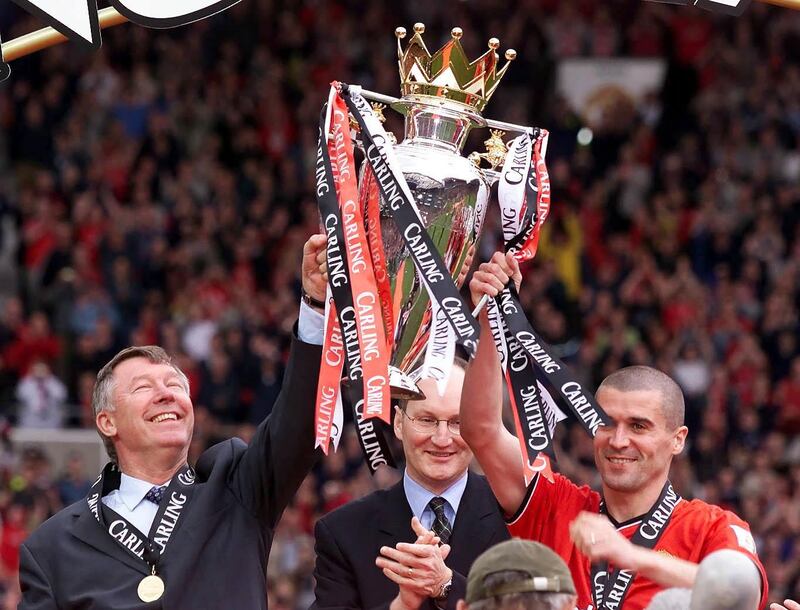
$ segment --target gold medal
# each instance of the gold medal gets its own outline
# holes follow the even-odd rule
[[[152,602],[160,599],[164,592],[165,588],[165,583],[160,577],[154,574],[151,574],[142,579],[138,586],[137,592],[140,600],[146,603]]]

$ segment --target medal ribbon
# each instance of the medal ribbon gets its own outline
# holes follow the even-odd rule
[[[194,490],[195,476],[194,470],[186,463],[172,479],[159,506],[149,533],[146,537],[126,519],[101,502],[101,498],[120,487],[121,473],[116,464],[108,463],[87,494],[87,503],[90,511],[101,526],[128,554],[146,563],[151,569],[153,574],[157,573],[158,564],[190,501]]]
[[[318,205],[327,237],[327,251],[328,281],[335,305],[345,358],[348,396],[357,426],[358,437],[371,472],[383,464],[391,466],[395,465],[386,437],[389,426],[379,419],[363,419],[364,391],[362,361],[353,301],[352,286],[345,247],[345,237],[326,132],[326,128],[330,123],[332,111],[330,106],[326,105],[321,114],[320,134],[316,166],[316,185]],[[330,346],[323,346],[324,355]],[[318,402],[317,413],[321,409]]]
[[[495,299],[495,305],[488,312],[493,335],[504,369],[514,409],[525,469],[526,485],[538,469],[551,479],[550,459],[556,459],[552,447],[552,434],[545,422],[556,421],[558,408],[543,398],[545,384],[554,389],[593,437],[598,426],[609,423],[609,418],[591,395],[572,379],[563,363],[551,353],[551,349],[534,332],[523,311],[514,286],[511,282]],[[524,134],[512,141],[504,165],[498,190],[506,252],[512,253],[518,262],[532,259],[536,254],[540,232],[550,210],[550,180],[544,159],[549,135],[546,130],[537,130],[536,134]]]
[[[532,142],[532,158],[530,164],[526,166],[527,171],[524,183],[524,202],[521,206],[515,205],[512,198],[499,196],[501,211],[508,207],[515,209],[521,207],[519,216],[521,221],[514,236],[506,240],[506,251],[514,253],[516,259],[521,262],[533,259],[537,251],[541,229],[549,214],[551,199],[551,187],[545,157],[549,133],[545,130],[539,130],[538,134]],[[506,166],[504,166],[502,185],[506,180]],[[530,139],[534,137],[526,134],[516,139],[526,138]],[[513,177],[513,172],[509,171],[509,178]],[[503,192],[498,186],[499,195]]]
[[[489,199],[491,188],[482,181],[479,185],[478,193],[475,206],[475,222],[473,238],[473,242],[477,242],[477,240],[480,236],[485,218],[485,214],[488,207]]]
[[[621,610],[624,600],[637,573],[627,570],[613,569],[609,571],[609,565],[605,562],[591,565],[591,580],[593,588],[593,597],[596,610]],[[659,498],[642,521],[639,527],[631,539],[631,543],[644,548],[653,549],[671,520],[675,507],[682,499],[673,488],[670,481],[666,481]],[[607,514],[604,501],[601,501],[600,514]]]
[[[552,430],[549,424],[550,420],[555,420],[555,416],[542,401],[542,396],[539,388],[536,372],[531,365],[526,352],[509,331],[502,319],[505,343],[508,347],[508,358],[505,370],[505,377],[512,409],[518,441],[523,458],[525,483],[529,485],[536,473],[543,470],[547,479],[552,480],[551,461],[556,461],[552,443]]]
[[[532,164],[532,152],[533,138],[526,133],[511,141],[509,145],[498,186],[498,199],[501,210],[501,224],[504,241],[507,247],[517,238],[525,224],[526,217],[530,216],[527,203],[531,200],[529,183],[531,179],[535,180],[535,174],[531,172]]]
[[[385,201],[392,211],[392,217],[400,232],[431,299],[436,301],[456,333],[457,341],[466,351],[471,359],[474,355],[479,338],[479,325],[460,296],[447,268],[423,225],[411,192],[400,168],[388,136],[365,99],[357,92],[357,88],[341,84],[342,95],[349,109],[361,128],[361,136],[364,142],[366,158],[373,171],[380,191]]]
[[[505,373],[508,361],[508,346],[506,340],[506,329],[496,300],[492,299],[487,301],[486,307],[489,324],[500,361],[501,370]]]

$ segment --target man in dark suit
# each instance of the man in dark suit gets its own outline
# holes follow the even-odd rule
[[[266,609],[266,566],[274,527],[316,457],[313,428],[316,382],[321,352],[316,344],[322,340],[307,321],[311,314],[307,302],[302,304],[297,336],[293,340],[283,388],[270,417],[259,426],[249,446],[235,438],[214,446],[201,455],[194,470],[186,462],[195,419],[186,377],[161,348],[151,346],[122,350],[99,373],[93,397],[97,426],[112,459],[85,499],[59,512],[33,533],[20,549],[21,610],[155,609]],[[313,299],[324,300],[326,283],[315,259],[326,245],[322,235],[310,238],[303,249],[303,290]]]
[[[315,571],[316,584],[314,610],[388,608],[395,610],[454,608],[458,599],[464,596],[466,584],[465,575],[474,559],[484,550],[509,536],[495,500],[484,478],[467,470],[473,455],[459,435],[459,406],[464,374],[463,366],[454,366],[445,394],[440,396],[432,379],[423,380],[420,384],[427,397],[424,401],[411,401],[395,410],[394,433],[403,444],[406,466],[403,480],[389,489],[378,491],[342,507],[320,519],[315,528],[317,559]]]

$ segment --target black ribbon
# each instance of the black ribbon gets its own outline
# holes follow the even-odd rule
[[[387,438],[390,426],[381,420],[375,418],[367,420],[363,418],[364,400],[363,375],[349,270],[344,244],[345,238],[325,132],[327,103],[321,112],[320,129],[316,166],[316,188],[318,205],[327,237],[326,251],[329,281],[341,330],[346,360],[345,368],[347,377],[346,392],[352,407],[360,444],[371,472],[375,472],[380,465],[396,466]]]
[[[620,610],[623,606],[623,602],[636,575],[633,571],[621,569],[613,569],[610,573],[607,561],[591,565],[591,585],[593,589],[593,598],[597,610]],[[682,498],[674,490],[670,481],[666,481],[658,500],[643,518],[639,527],[631,539],[631,543],[644,548],[653,549],[670,522],[675,507]],[[600,514],[607,514],[605,503],[601,500]]]
[[[527,353],[531,361],[537,369],[540,377],[553,391],[554,395],[558,396],[566,406],[578,419],[583,427],[594,437],[598,426],[611,424],[611,420],[595,399],[592,393],[585,390],[571,375],[565,364],[552,353],[552,348],[538,336],[525,316],[514,285],[510,283],[496,298],[504,320],[511,334]]]
[[[509,315],[514,315],[523,310],[511,302],[511,293],[507,290],[497,296],[495,301],[501,313],[496,322],[505,338],[506,378],[520,425],[520,430],[528,462],[533,465],[540,451],[548,456],[552,463],[556,461],[547,413],[537,381],[547,382],[526,349],[509,330],[506,320]],[[514,253],[524,247],[532,233],[536,229],[539,218],[538,200],[539,188],[536,162],[540,159],[536,152],[541,131],[537,128],[533,134],[528,135],[530,162],[524,181],[524,195],[523,215],[518,231],[504,242],[506,253]],[[509,220],[515,220],[519,211],[515,209],[510,209]],[[498,351],[503,349],[503,343],[495,336]],[[521,325],[521,320],[514,327]],[[527,322],[523,312],[522,318]]]
[[[195,487],[195,472],[189,465],[185,464],[172,479],[159,506],[147,537],[117,512],[102,503],[102,497],[119,488],[122,474],[115,464],[109,463],[92,486],[87,496],[89,510],[101,526],[128,554],[146,563],[153,573],[156,575],[159,562],[167,547],[192,497]]]
[[[360,126],[367,160],[371,166],[381,194],[392,211],[391,217],[401,233],[411,256],[430,294],[439,304],[456,333],[457,343],[463,347],[471,359],[474,355],[479,341],[480,327],[461,297],[443,261],[420,219],[411,200],[402,185],[403,177],[395,174],[387,159],[385,149],[392,144],[373,133],[364,118],[363,113],[372,111],[363,96],[351,94],[347,85],[342,84],[342,95],[351,113]]]
[[[548,419],[543,402],[543,397],[538,386],[537,373],[533,367],[527,353],[510,332],[502,317],[499,320],[502,325],[507,347],[507,363],[506,374],[525,445],[528,463],[534,464],[539,453],[543,451],[554,463],[556,460]]]

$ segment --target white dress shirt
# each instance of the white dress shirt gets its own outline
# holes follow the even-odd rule
[[[322,345],[324,338],[324,327],[325,321],[323,313],[311,307],[302,300],[300,304],[298,327],[298,338],[305,343],[316,345]]]
[[[149,532],[159,506],[144,497],[155,484],[126,475],[122,472],[120,487],[102,498],[103,503],[124,518],[141,532],[146,537]],[[163,485],[170,485],[168,481]]]
[[[407,469],[404,474],[403,484],[407,499],[413,515],[417,517],[425,528],[431,530],[436,515],[429,506],[430,500],[438,495],[425,488],[409,476]],[[451,525],[451,531],[454,526],[459,505],[467,484],[468,472],[466,471],[459,479],[439,495],[445,499],[444,512]]]

